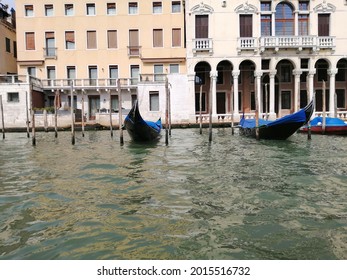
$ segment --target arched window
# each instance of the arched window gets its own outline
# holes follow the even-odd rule
[[[283,2],[284,3],[279,3],[276,8],[275,21],[275,30],[276,35],[281,36],[295,35],[294,34],[294,18],[293,9],[291,5],[287,3]]]

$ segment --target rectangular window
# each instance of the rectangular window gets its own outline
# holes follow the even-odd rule
[[[118,95],[112,95],[111,98],[111,104],[112,112],[119,112],[119,99]]]
[[[11,43],[10,39],[6,37],[5,40],[6,48],[6,52],[10,53],[11,51]]]
[[[74,8],[73,4],[65,4],[65,14],[66,16],[70,16],[74,15]]]
[[[55,77],[55,66],[48,66],[47,69],[47,78],[50,79],[55,79],[56,75]]]
[[[139,38],[139,31],[137,30],[129,30],[129,55],[132,56],[138,56],[140,55]]]
[[[270,12],[271,10],[271,2],[261,2],[261,11],[265,11]]]
[[[179,28],[173,28],[172,31],[172,47],[181,47],[181,29]]]
[[[196,15],[195,20],[195,38],[208,38],[208,15]]]
[[[35,50],[35,33],[33,32],[26,32],[25,35],[26,46],[26,50]]]
[[[76,79],[76,70],[75,66],[67,66],[67,78],[70,79]]]
[[[253,36],[252,31],[252,15],[240,15],[240,37],[251,37]]]
[[[97,70],[97,66],[89,66],[88,69],[89,75],[89,79],[90,85],[96,85],[96,83],[98,76]]]
[[[299,10],[302,11],[308,11],[309,9],[309,1],[299,1]]]
[[[318,14],[318,36],[330,36],[330,29],[329,25],[330,21],[330,14]]]
[[[272,30],[271,25],[272,27],[271,20],[271,15],[261,15],[261,35],[264,36],[271,36]]]
[[[172,13],[180,13],[181,11],[181,2],[179,1],[172,1]]]
[[[159,111],[159,92],[155,91],[149,93],[150,103],[150,111]]]
[[[289,91],[282,91],[281,94],[281,109],[291,109],[291,92]]]
[[[138,3],[136,2],[129,2],[128,7],[128,13],[131,14],[138,14]]]
[[[154,29],[153,32],[153,47],[163,47],[163,30],[161,29]]]
[[[108,47],[109,49],[116,48],[117,48],[117,30],[109,30],[107,31]]]
[[[87,31],[87,49],[95,49],[97,48],[96,31]]]
[[[65,45],[66,49],[75,49],[75,35],[74,31],[66,31],[65,34]]]
[[[36,67],[28,67],[27,70],[28,75],[34,77],[36,77]]]
[[[54,57],[56,55],[55,42],[55,36],[54,32],[46,32],[45,35],[46,44],[45,55],[48,57]]]
[[[15,40],[13,43],[13,49],[14,57],[17,58],[17,44]]]
[[[161,14],[162,12],[162,2],[153,2],[153,14]]]
[[[109,71],[110,85],[117,85],[118,73],[118,66],[114,65],[110,65],[109,67]]]
[[[164,80],[163,69],[163,65],[161,64],[159,65],[154,65],[154,80],[157,81],[162,81]]]
[[[138,83],[139,77],[139,66],[137,65],[131,65],[130,69],[131,71],[131,84],[134,85]]]
[[[107,3],[107,14],[110,15],[115,15],[116,13],[116,3]]]
[[[8,92],[7,95],[7,102],[19,102],[19,93],[17,92]]]
[[[298,17],[298,24],[299,34],[300,36],[304,36],[308,35],[309,17],[309,15],[307,14],[299,14]]]
[[[169,65],[170,73],[173,74],[179,73],[179,64],[171,64]]]
[[[45,7],[45,16],[52,16],[54,15],[53,4],[46,4]]]
[[[30,17],[34,16],[34,14],[33,5],[27,5],[23,6],[25,7],[25,15],[26,17]]]
[[[95,8],[95,4],[93,3],[88,3],[90,4],[86,4],[87,14],[88,15],[95,15],[96,13]]]

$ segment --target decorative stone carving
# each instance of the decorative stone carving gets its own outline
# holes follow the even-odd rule
[[[248,3],[248,1],[244,2],[246,3],[240,5],[235,8],[235,12],[238,13],[244,14],[253,13],[257,13],[257,7]]]
[[[317,13],[331,13],[335,12],[336,8],[333,4],[327,3],[326,0],[323,0],[323,2],[315,7],[314,6],[314,11]]]
[[[202,1],[199,5],[196,5],[190,9],[191,13],[196,14],[210,14],[214,12],[212,11],[214,11],[212,7],[208,5],[203,3]]]

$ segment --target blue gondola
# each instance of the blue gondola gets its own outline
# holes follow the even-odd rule
[[[285,140],[297,131],[301,127],[307,123],[310,119],[313,113],[314,109],[314,104],[313,99],[307,106],[296,112],[292,114],[285,116],[274,121],[268,121],[259,119],[259,139]],[[255,119],[245,119],[244,116],[241,119],[239,124],[240,134],[246,136],[256,138],[256,123]]]
[[[162,128],[161,118],[159,118],[157,122],[147,121],[143,119],[139,111],[138,104],[136,100],[134,104],[124,121],[124,126],[133,141],[140,142],[147,142],[156,140],[160,137],[160,133]]]

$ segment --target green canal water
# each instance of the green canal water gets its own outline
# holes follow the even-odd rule
[[[37,133],[35,148],[24,133],[8,133],[0,145],[0,259],[94,259],[127,259],[131,260],[150,259],[168,260],[179,259],[225,259],[255,260],[290,259],[347,259],[347,137],[313,135],[310,142],[304,134],[296,134],[286,141],[258,141],[231,134],[230,128],[215,128],[213,132],[213,141],[209,144],[207,129],[200,136],[199,129],[173,129],[167,147],[163,136],[157,144],[143,145],[132,143],[125,131],[123,147],[119,142],[118,130],[112,139],[109,131],[87,131],[85,137],[76,132],[76,145],[71,145],[71,133],[61,132],[56,140],[53,133]]]

